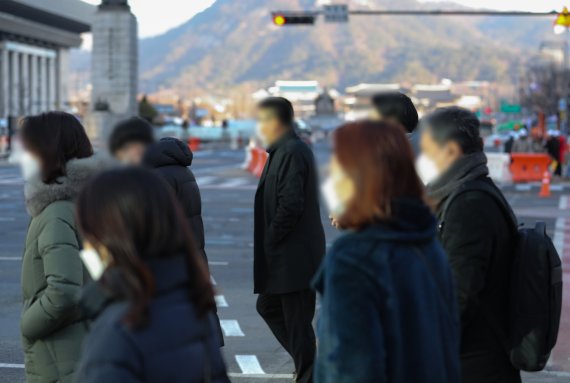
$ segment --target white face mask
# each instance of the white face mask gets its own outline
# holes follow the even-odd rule
[[[335,187],[336,181],[334,177],[329,176],[325,182],[322,185],[321,189],[326,203],[330,213],[334,216],[338,217],[344,213],[346,209],[346,207],[344,203],[339,196]]]
[[[86,268],[90,275],[93,280],[99,280],[106,268],[106,265],[102,261],[99,255],[95,250],[91,249],[84,249],[80,251],[80,256]]]
[[[425,185],[427,185],[435,180],[439,177],[440,173],[434,161],[427,156],[423,152],[416,161],[416,170],[420,178]]]
[[[38,161],[27,151],[23,151],[20,155],[20,160],[19,160],[23,178],[26,180],[29,180],[33,178],[38,176],[40,172],[40,165]]]

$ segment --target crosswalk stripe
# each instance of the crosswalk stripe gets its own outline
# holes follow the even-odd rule
[[[243,374],[248,374],[257,375],[266,374],[261,367],[259,361],[255,355],[235,355],[235,359],[241,370]]]
[[[20,364],[4,363],[0,363],[0,368],[6,368],[21,369],[25,368],[25,366],[24,364]]]
[[[216,304],[218,308],[222,308],[229,307],[229,306],[224,296],[222,295],[216,295],[215,298]]]
[[[243,186],[250,183],[250,180],[242,178],[238,178],[236,179],[232,179],[224,182],[219,185],[220,188],[231,188],[236,187]]]
[[[228,373],[228,377],[233,378],[238,378],[259,379],[276,379],[285,380],[285,379],[289,380],[293,379],[293,374],[253,374],[233,373]]]
[[[197,182],[199,186],[212,184],[212,183],[218,179],[218,177],[212,176],[201,176],[197,178]]]
[[[237,320],[220,320],[220,324],[222,328],[225,337],[241,337],[245,336],[245,335],[241,329]]]

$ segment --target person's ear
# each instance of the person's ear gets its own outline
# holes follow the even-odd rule
[[[463,152],[460,146],[457,142],[453,141],[450,141],[447,146],[448,156],[454,160],[462,156]]]

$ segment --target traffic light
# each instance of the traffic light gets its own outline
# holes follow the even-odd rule
[[[315,22],[315,18],[316,18],[314,13],[300,12],[296,13],[286,12],[274,12],[272,15],[273,22],[276,26],[299,25],[313,25]]]

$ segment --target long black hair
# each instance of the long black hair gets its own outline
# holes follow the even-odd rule
[[[41,161],[41,176],[44,183],[54,183],[60,177],[65,175],[66,163],[72,159],[89,157],[93,155],[93,149],[83,126],[75,116],[64,112],[49,112],[25,117],[20,124],[19,134],[25,148],[39,157]]]
[[[148,318],[148,306],[154,294],[154,278],[147,264],[146,260],[184,255],[187,260],[189,296],[199,315],[203,315],[215,308],[214,290],[210,280],[205,261],[199,254],[194,243],[189,225],[169,185],[157,174],[141,168],[129,168],[109,171],[96,176],[80,194],[77,201],[78,226],[83,237],[95,246],[104,246],[113,258],[112,264],[102,277],[101,282],[116,298],[130,301],[130,308],[123,320],[128,326],[137,327],[144,325]]]

